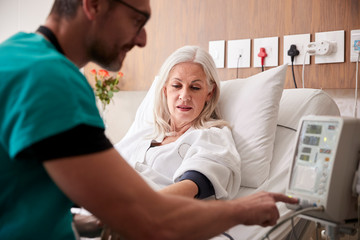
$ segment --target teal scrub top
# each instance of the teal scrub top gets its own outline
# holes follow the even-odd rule
[[[71,226],[72,218],[70,211],[72,203],[55,184],[49,176],[40,161],[16,158],[17,154],[33,144],[50,136],[55,135],[81,124],[104,128],[103,123],[96,107],[94,93],[86,79],[75,65],[55,49],[52,44],[39,35],[32,33],[18,33],[6,41],[0,44],[0,239],[75,239]]]

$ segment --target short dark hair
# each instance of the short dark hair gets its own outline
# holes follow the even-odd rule
[[[80,5],[82,5],[82,0],[55,0],[51,10],[50,14],[54,14],[59,16],[62,17],[70,18],[75,17],[76,13],[77,10]],[[112,4],[115,2],[112,0],[108,0],[109,3]]]
[[[55,0],[55,1],[51,10],[50,14],[54,14],[59,16],[62,17],[70,17],[68,18],[74,17],[79,6],[81,5],[82,1],[80,0]]]

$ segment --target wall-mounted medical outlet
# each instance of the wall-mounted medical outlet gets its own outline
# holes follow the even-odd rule
[[[229,40],[227,43],[227,68],[249,68],[250,66],[251,44],[251,40],[249,39],[243,39],[241,40]]]
[[[350,61],[352,62],[356,62],[358,58],[358,54],[360,53],[360,30],[353,30],[351,31],[350,46]]]
[[[318,47],[318,49],[316,49],[315,56],[315,64],[330,63],[335,63],[344,62],[344,45],[345,31],[341,30],[342,31],[323,32],[315,33],[315,39],[316,47]]]
[[[225,44],[225,40],[219,40],[217,41],[209,41],[209,52],[213,59],[217,68],[224,68],[224,60]]]
[[[296,45],[296,49],[299,51],[299,55],[294,58],[294,65],[302,65],[304,62],[306,47],[310,42],[310,34],[300,34],[296,35],[290,35],[284,36],[283,52],[283,56],[284,62],[285,63],[291,64],[291,58],[288,54],[288,50],[289,50],[291,45]],[[305,61],[305,64],[310,64],[310,57],[307,53]]]
[[[261,58],[257,56],[260,51],[260,48],[265,48],[266,53],[267,55],[265,59],[264,64],[265,67],[274,66],[278,66],[278,52],[279,38],[277,37],[272,37],[268,38],[262,38],[254,39],[253,58],[253,66],[256,67],[261,67]]]
[[[313,55],[318,56],[327,56],[332,55],[332,54],[337,52],[337,43],[336,41],[332,41],[322,40],[318,42],[312,42],[307,45],[307,51]]]

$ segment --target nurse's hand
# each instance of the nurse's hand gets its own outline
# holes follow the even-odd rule
[[[121,236],[117,233],[109,228],[110,227],[104,226],[103,230],[101,234],[101,240],[121,240]]]
[[[103,225],[99,219],[92,215],[87,215],[75,214],[73,218],[74,223],[75,227],[81,237],[87,237],[91,238],[100,236],[102,229]]]
[[[244,208],[239,211],[242,212],[241,217],[244,221],[243,220],[243,224],[248,225],[259,225],[264,227],[269,226],[275,225],[279,217],[279,212],[276,205],[276,202],[282,202],[287,203],[294,204],[298,203],[298,199],[291,198],[283,194],[275,193],[264,192],[260,192],[255,194],[237,199],[236,201],[242,202],[238,205]]]

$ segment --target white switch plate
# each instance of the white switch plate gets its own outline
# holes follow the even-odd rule
[[[360,30],[352,30],[351,32],[350,49],[350,61],[352,62],[356,62],[358,58],[358,51],[357,53],[354,49],[354,41],[356,40],[360,40]]]
[[[224,60],[225,44],[225,40],[219,40],[217,41],[209,41],[209,52],[213,59],[217,68],[224,68]]]
[[[323,32],[315,33],[315,42],[320,42],[321,40],[325,40],[329,41],[336,42],[336,52],[334,52],[329,55],[322,56],[316,55],[315,56],[315,64],[330,63],[337,63],[344,62],[344,45],[345,31],[343,30],[339,30],[341,31]]]
[[[284,46],[283,52],[283,56],[284,64],[287,63],[291,66],[291,58],[288,54],[288,50],[290,49],[290,46],[294,44],[299,52],[299,55],[294,58],[294,65],[303,65],[305,55],[306,47],[310,42],[310,34],[300,34],[296,35],[290,35],[284,36],[284,42],[283,46]],[[307,53],[306,56],[305,64],[310,64],[310,57]]]
[[[278,66],[278,46],[279,38],[277,37],[271,37],[269,38],[262,38],[254,39],[253,58],[253,66],[256,67],[261,67],[261,58],[257,56],[260,51],[260,48],[265,48],[267,55],[265,59],[264,65],[265,67],[274,66]]]
[[[229,40],[227,43],[227,67],[230,68],[249,68],[250,66],[250,60],[251,50],[250,52],[251,46],[251,40],[249,39],[243,39],[241,40]]]

